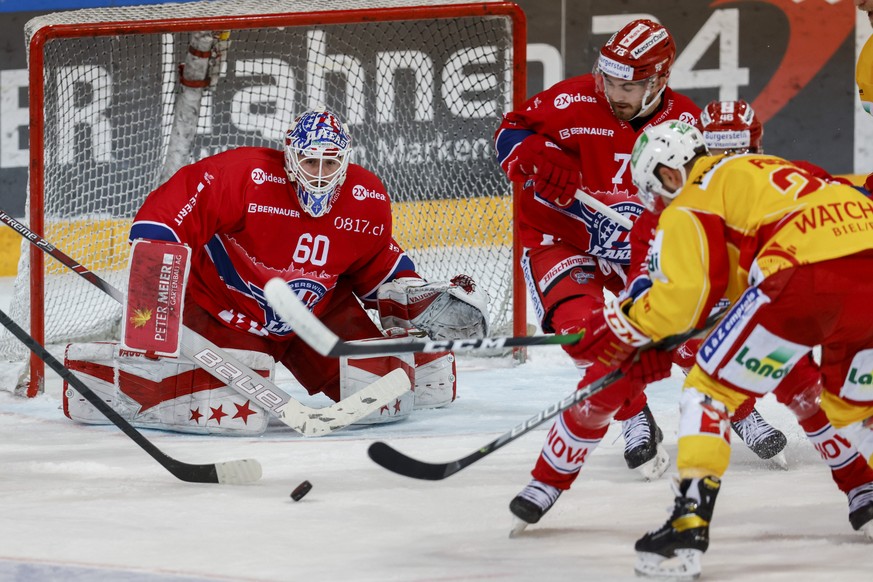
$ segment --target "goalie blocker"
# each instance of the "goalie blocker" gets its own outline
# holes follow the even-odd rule
[[[185,292],[190,267],[191,249],[186,245],[172,242],[137,239],[132,243],[129,270],[128,293],[123,322],[122,347],[126,350],[149,355],[168,356],[179,356]]]

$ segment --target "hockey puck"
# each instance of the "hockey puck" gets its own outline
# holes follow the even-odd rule
[[[312,484],[307,480],[306,480],[301,483],[291,492],[290,496],[294,501],[298,501],[302,499],[312,488]]]

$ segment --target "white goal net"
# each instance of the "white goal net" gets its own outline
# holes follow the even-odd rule
[[[517,6],[507,2],[411,1],[374,0],[218,2],[69,11],[32,19],[26,26],[30,73],[32,166],[27,210],[30,227],[91,271],[124,290],[130,220],[147,194],[178,166],[236,146],[281,147],[283,133],[298,112],[320,104],[336,111],[349,124],[355,146],[353,160],[381,176],[395,204],[395,235],[427,278],[438,281],[462,272],[472,275],[491,295],[493,330],[512,334],[514,272],[512,224],[512,189],[495,163],[492,136],[503,113],[519,104],[524,92],[524,18]],[[40,252],[24,242],[10,315],[46,344],[117,336],[122,308],[113,300],[49,257],[40,269]],[[6,333],[0,342],[0,359],[21,361],[26,348]]]

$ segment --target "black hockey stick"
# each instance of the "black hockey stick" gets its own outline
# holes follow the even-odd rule
[[[203,483],[242,484],[259,480],[262,472],[259,462],[253,459],[245,459],[212,464],[191,464],[182,462],[166,455],[139,432],[96,394],[67,368],[19,326],[4,312],[0,309],[0,322],[6,328],[29,349],[46,363],[61,377],[109,420],[166,469],[181,481]]]
[[[0,221],[14,230],[24,238],[53,258],[72,270],[121,304],[125,302],[124,294],[118,289],[58,249],[43,237],[37,234],[2,210],[0,210]]]
[[[435,341],[431,340],[415,341],[394,341],[388,340],[370,343],[343,341],[320,321],[300,300],[283,279],[275,277],[265,285],[264,291],[269,303],[303,340],[322,355],[331,357],[388,355],[402,353],[490,350],[505,348],[550,345],[573,344],[581,340],[583,334],[549,335],[513,337],[493,337]]]
[[[373,442],[368,449],[368,455],[375,463],[392,472],[412,478],[424,480],[442,480],[462,470],[513,441],[549,419],[578,403],[600,392],[625,375],[621,369],[616,369],[601,378],[561,400],[465,457],[446,463],[430,463],[412,458],[381,441]],[[702,333],[701,329],[666,338],[651,347],[669,350]],[[721,311],[707,319],[705,329],[711,328],[725,312]]]

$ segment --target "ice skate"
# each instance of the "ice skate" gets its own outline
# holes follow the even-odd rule
[[[873,483],[868,483],[854,488],[848,493],[849,509],[849,519],[850,523],[855,530],[863,533],[869,540],[873,541]]]
[[[509,507],[514,517],[510,537],[514,537],[519,534],[530,524],[537,523],[542,517],[554,504],[562,492],[562,490],[532,478],[530,483],[512,500]]]
[[[768,423],[754,408],[747,417],[739,421],[731,423],[732,428],[742,439],[745,444],[761,459],[768,460],[783,469],[787,469],[788,465],[783,452],[788,440],[783,433]]]
[[[663,435],[661,430],[657,425],[647,404],[641,412],[627,420],[622,421],[622,432],[625,442],[624,456],[629,469],[638,469],[645,479],[650,481],[659,478],[669,466],[670,456],[660,444],[663,440]]]
[[[683,479],[675,490],[677,494],[672,515],[660,529],[647,533],[636,542],[637,560],[635,571],[639,576],[676,580],[694,580],[701,574],[701,556],[708,548],[709,540],[708,529],[720,483],[717,477],[708,477],[703,479]]]

